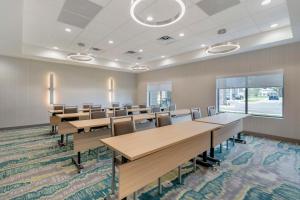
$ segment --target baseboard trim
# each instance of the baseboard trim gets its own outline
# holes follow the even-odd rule
[[[267,134],[254,132],[249,131],[245,131],[242,133],[246,133],[245,134],[253,136],[266,138],[275,140],[287,142],[291,143],[300,144],[300,140],[291,138],[284,137],[280,136],[276,136]]]
[[[20,126],[12,127],[8,127],[0,128],[0,132],[2,130],[11,130],[16,129],[31,128],[41,126],[46,126],[51,124],[48,123],[44,123],[46,124],[40,124],[30,125]]]

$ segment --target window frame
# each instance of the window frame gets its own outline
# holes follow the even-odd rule
[[[279,88],[283,89],[282,90],[282,115],[280,116],[271,115],[255,114],[250,114],[253,116],[258,117],[269,118],[284,119],[285,115],[284,116],[285,112],[284,113],[285,109],[285,88],[284,86],[285,78],[283,73],[283,86]],[[244,87],[240,87],[245,89],[245,114],[249,114],[249,102],[248,104],[249,96],[249,90],[248,86]],[[217,102],[216,108],[217,106],[217,111],[220,113],[235,113],[237,112],[229,111],[220,111],[220,89],[222,88],[217,88],[216,91],[217,95],[217,99],[216,104]],[[232,88],[225,88],[228,89],[234,89]],[[242,111],[241,113],[243,113]]]

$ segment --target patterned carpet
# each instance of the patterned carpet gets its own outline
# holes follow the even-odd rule
[[[213,169],[208,169],[201,167],[194,173],[191,164],[187,163],[184,167],[183,184],[179,185],[176,178],[177,170],[173,171],[163,177],[163,195],[157,196],[156,182],[138,192],[138,199],[143,200],[173,199],[183,200],[187,199],[208,200],[212,199],[233,200],[237,199],[252,200],[286,199],[291,200],[300,200],[300,146],[282,142],[247,136],[247,145],[237,144],[226,150],[225,145],[221,154],[216,148],[216,155],[223,160],[220,167]],[[83,154],[85,170],[79,175],[70,158],[75,154],[72,149],[72,142],[67,146],[61,148],[57,146],[58,136],[50,136],[50,126],[42,126],[40,127],[0,131],[0,199],[12,199],[16,200],[33,199],[103,199],[110,191],[111,167],[111,152],[103,148],[101,152],[100,161],[96,162],[96,154],[92,152]]]

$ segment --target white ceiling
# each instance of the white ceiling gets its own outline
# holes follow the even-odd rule
[[[79,65],[129,71],[128,67],[138,63],[145,64],[152,69],[175,66],[180,63],[192,62],[201,59],[202,55],[195,56],[195,51],[202,50],[201,44],[211,45],[216,43],[228,41],[237,41],[243,44],[240,52],[264,47],[264,45],[276,44],[281,41],[287,41],[293,38],[291,22],[293,17],[297,18],[297,14],[290,15],[287,1],[298,1],[296,0],[273,0],[268,6],[261,6],[262,0],[240,0],[241,3],[209,17],[196,3],[203,0],[184,0],[187,8],[185,16],[177,24],[162,28],[151,28],[140,25],[131,18],[129,13],[131,0],[90,0],[103,8],[90,22],[84,29],[62,23],[57,20],[66,0],[22,0],[22,6],[21,27],[15,28],[16,31],[21,31],[21,52],[15,53],[21,56],[58,62],[71,63],[66,58],[66,54],[82,51],[91,53],[97,58],[89,63]],[[171,0],[147,0],[148,5],[144,5],[142,16],[146,17],[145,13],[149,13],[156,18],[164,19],[174,15],[179,7],[174,5]],[[165,35],[173,37],[176,42],[166,45],[158,43],[157,39]],[[11,3],[18,0],[5,0],[0,2],[1,7],[15,9]],[[266,37],[266,33],[276,32],[284,30],[279,38],[267,35],[270,39],[262,41],[262,37]],[[126,55],[125,52],[130,50],[137,51],[143,48],[143,52],[133,56]],[[217,31],[222,28],[227,28],[227,34],[218,36]],[[9,34],[0,34],[0,41],[6,41],[5,37],[17,37]],[[2,16],[0,24],[8,26],[7,16]],[[186,57],[186,60],[181,62],[180,58],[194,52],[193,57]],[[100,52],[90,51],[91,46],[99,48]],[[76,43],[85,43],[85,47],[80,49]],[[164,60],[172,58],[173,62],[165,64]],[[270,24],[279,24],[275,29],[270,28]],[[1,49],[0,54],[13,54]],[[67,33],[64,28],[70,28],[73,32]],[[185,37],[179,37],[179,33],[184,33]],[[115,44],[109,44],[108,40],[113,40]],[[4,14],[13,13],[6,10]],[[138,61],[136,57],[143,57]],[[254,42],[249,42],[250,37]],[[58,47],[59,51],[52,48]],[[166,58],[162,59],[163,54]]]

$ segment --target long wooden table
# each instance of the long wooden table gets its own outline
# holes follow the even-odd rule
[[[195,157],[200,153],[206,151],[210,146],[210,132],[222,127],[217,124],[201,123],[199,122],[189,121],[159,128],[151,129],[121,136],[113,137],[105,139],[101,139],[101,142],[108,146],[112,150],[118,153],[129,160],[129,162],[119,166],[119,188],[117,198],[121,199],[131,194],[154,181],[175,168]],[[112,183],[112,192],[114,195],[115,187],[115,159],[112,159],[112,168],[113,172]]]
[[[210,157],[214,159],[214,147],[223,142],[236,135],[238,135],[238,136],[237,140],[243,143],[245,143],[245,142],[241,140],[240,135],[243,130],[243,119],[244,119],[250,116],[251,115],[246,114],[230,113],[219,113],[219,114],[207,117],[202,118],[195,120],[197,122],[215,124],[220,125],[223,127],[217,130],[216,130],[211,133],[211,138]]]
[[[81,152],[86,151],[91,149],[95,149],[104,145],[98,141],[101,139],[111,137],[111,134],[109,130],[103,131],[89,131],[93,128],[99,127],[106,126],[110,125],[110,118],[103,118],[101,119],[86,120],[78,121],[74,121],[68,122],[69,127],[68,132],[69,133],[73,133],[73,141],[74,151],[77,152],[77,158],[72,158],[73,163],[75,164],[79,171],[80,173],[83,168],[81,164]],[[155,115],[153,114],[141,114],[137,115],[133,115],[133,120],[136,122],[147,120],[155,119]],[[118,119],[118,121],[126,121],[130,120],[127,118],[123,118],[125,119]],[[64,141],[59,141],[62,142]]]

